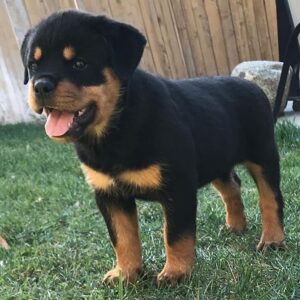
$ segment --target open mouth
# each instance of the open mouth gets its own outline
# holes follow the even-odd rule
[[[65,111],[61,111],[53,108],[45,107],[44,109],[46,113],[47,117],[47,122],[46,120],[45,128],[46,134],[50,137],[60,138],[69,135],[80,135],[86,127],[89,124],[93,121],[95,113],[95,104],[92,104],[76,112]]]

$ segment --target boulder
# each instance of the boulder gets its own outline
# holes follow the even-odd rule
[[[283,64],[282,62],[268,61],[247,61],[249,62],[244,62],[236,66],[232,71],[231,75],[255,82],[259,86],[260,86],[267,96],[272,108],[274,107],[275,100]],[[292,69],[290,69],[285,88],[284,94],[281,101],[280,114],[282,114],[286,106],[288,97],[290,84],[292,76]]]

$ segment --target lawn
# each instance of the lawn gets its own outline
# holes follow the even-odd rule
[[[256,190],[252,181],[242,168],[237,169],[243,181],[242,191],[248,220],[248,231],[240,236],[227,232],[224,226],[224,208],[218,196],[210,186],[199,191],[197,247],[197,260],[192,277],[175,289],[169,288],[157,288],[153,279],[155,274],[163,267],[164,255],[162,236],[162,213],[159,204],[138,202],[145,269],[145,277],[131,287],[124,287],[121,283],[114,289],[105,286],[100,282],[103,275],[113,266],[114,256],[102,217],[98,213],[92,193],[86,185],[72,146],[55,144],[46,137],[41,127],[32,125],[4,126],[0,128],[0,233],[5,236],[11,247],[9,252],[0,249],[0,299],[172,299],[300,299],[300,130],[289,124],[277,125],[276,134],[281,155],[282,175],[282,190],[286,201],[285,218],[288,250],[284,252],[272,251],[258,253],[254,250],[259,238],[261,229]]]

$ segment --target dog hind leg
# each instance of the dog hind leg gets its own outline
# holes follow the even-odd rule
[[[229,172],[231,173],[221,178],[215,179],[212,183],[214,187],[219,193],[224,203],[226,211],[226,224],[227,228],[235,232],[239,233],[245,230],[246,226],[246,220],[244,212],[244,208],[241,197],[241,193],[240,188],[241,182],[239,178],[234,171]]]
[[[268,247],[274,247],[279,248],[284,247],[283,213],[284,203],[280,188],[280,176],[279,161],[277,152],[275,149],[274,155],[269,157],[268,159],[263,162],[248,162],[244,164],[254,179],[258,189],[259,195],[259,204],[261,212],[262,224],[262,233],[261,238],[257,246],[257,250],[261,250]]]

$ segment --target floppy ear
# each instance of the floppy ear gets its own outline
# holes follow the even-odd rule
[[[23,82],[25,86],[27,84],[29,80],[29,76],[28,71],[26,67],[24,67],[24,78]]]
[[[146,42],[145,36],[132,26],[127,24],[114,21],[103,16],[99,16],[101,17],[97,17],[98,29],[100,29],[100,33],[104,36],[110,47],[111,55],[111,63],[114,70],[119,77],[124,80],[128,79],[134,71],[138,65],[142,56],[143,52]]]
[[[32,31],[30,28],[26,34],[23,40],[21,47],[21,55],[24,67],[24,83],[25,85],[28,83],[29,77],[28,70],[26,65],[27,65],[28,56],[29,52],[29,42]]]

